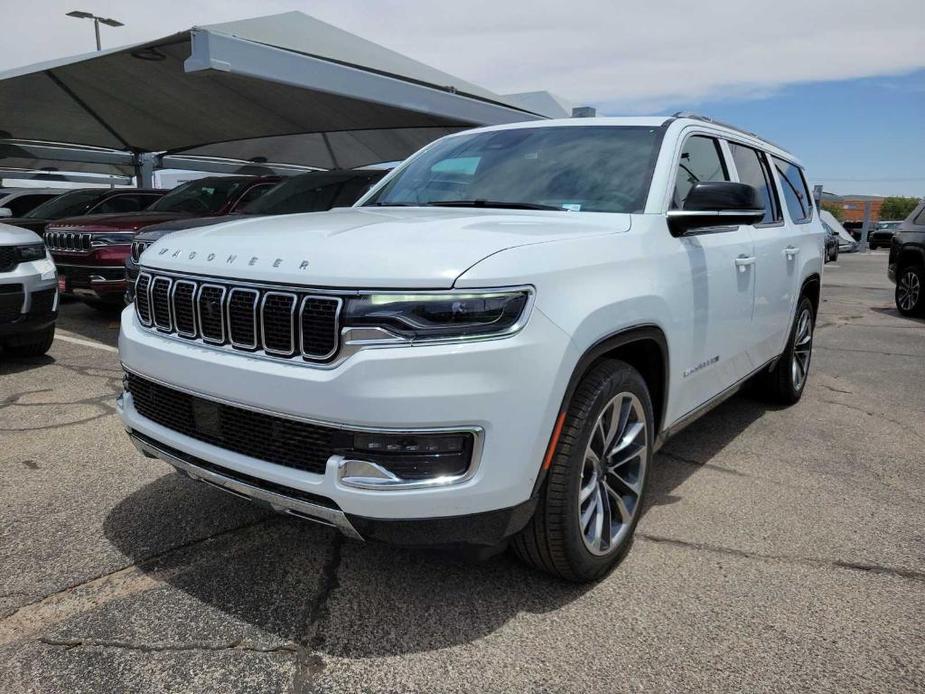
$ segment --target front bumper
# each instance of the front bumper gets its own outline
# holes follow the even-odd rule
[[[132,308],[123,313],[119,352],[125,367],[139,375],[187,390],[201,397],[271,414],[375,431],[476,429],[482,432],[481,455],[474,473],[455,483],[410,489],[361,489],[346,485],[338,478],[338,461],[329,459],[323,475],[304,471],[242,455],[185,435],[143,417],[134,407],[130,392],[121,399],[119,412],[129,432],[234,474],[323,499],[365,528],[364,535],[389,537],[404,534],[404,521],[431,521],[443,525],[432,533],[444,544],[494,538],[516,527],[523,513],[512,511],[530,503],[531,494],[576,354],[568,337],[536,309],[522,332],[508,338],[460,345],[436,345],[362,350],[331,369],[259,359],[165,337],[140,326]],[[452,521],[483,514],[495,514],[470,524]]]
[[[0,292],[15,284],[16,290],[4,296],[7,301],[14,300],[19,306],[19,311],[8,320],[0,319],[0,337],[4,338],[30,334],[46,328],[53,324],[56,320],[58,304],[56,273],[54,264],[47,259],[37,261],[21,263],[11,271],[0,274]]]

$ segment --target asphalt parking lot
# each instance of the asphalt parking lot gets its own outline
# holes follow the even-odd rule
[[[894,309],[884,253],[845,256],[826,269],[811,380],[799,406],[775,410],[739,395],[671,441],[657,457],[648,508],[627,561],[601,583],[577,588],[534,573],[506,554],[478,565],[450,556],[346,541],[324,527],[266,514],[243,501],[172,474],[168,465],[138,455],[122,431],[112,403],[120,386],[116,318],[72,302],[63,306],[58,338],[47,357],[31,361],[0,358],[0,686],[2,692],[623,691],[925,691],[925,321],[902,318]]]

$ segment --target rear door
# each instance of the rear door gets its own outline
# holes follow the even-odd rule
[[[763,151],[746,144],[730,141],[729,146],[737,178],[741,182],[751,185],[757,190],[765,208],[765,216],[760,223],[746,227],[753,238],[756,259],[754,268],[755,298],[749,349],[752,363],[757,367],[781,353],[788,330],[795,297],[797,274],[796,252],[791,254],[788,249],[796,249],[794,225],[790,217],[785,214],[772,170],[773,160]]]
[[[689,342],[679,355],[678,372],[672,376],[679,379],[680,412],[690,412],[751,372],[751,363],[748,350],[753,307],[754,265],[753,241],[747,227],[725,226],[692,231],[677,239],[686,262],[684,282],[690,286],[689,326],[682,332]],[[731,180],[725,151],[717,138],[703,134],[693,134],[684,139],[677,164],[672,207],[681,209],[689,191],[696,182]]]

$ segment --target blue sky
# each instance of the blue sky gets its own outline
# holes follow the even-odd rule
[[[661,111],[692,110],[754,131],[793,152],[802,159],[814,184],[822,183],[827,191],[841,194],[906,195],[925,196],[925,69],[902,75],[818,82],[782,87],[765,96],[731,100],[709,100],[698,103],[677,103]]]

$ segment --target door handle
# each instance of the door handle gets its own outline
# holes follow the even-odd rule
[[[798,247],[789,246],[784,249],[784,253],[787,257],[788,260],[792,260],[799,254],[800,250]]]
[[[740,273],[744,273],[748,267],[754,265],[756,261],[756,257],[752,256],[747,256],[741,255],[735,259],[735,264],[737,268]]]

